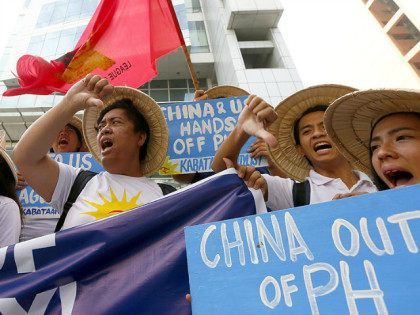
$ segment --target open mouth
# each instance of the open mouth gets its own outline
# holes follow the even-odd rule
[[[113,146],[113,141],[110,139],[103,139],[105,140],[101,141],[101,147],[102,151],[104,151],[109,148]]]
[[[330,144],[327,142],[321,142],[316,144],[315,143],[314,150],[316,152],[323,150],[330,149],[332,148],[331,144]]]
[[[61,145],[66,145],[70,142],[66,139],[62,138],[60,140],[59,138],[58,144]]]
[[[389,170],[391,171],[386,171],[384,174],[388,181],[395,187],[406,185],[413,177],[413,176],[410,172],[406,171],[396,170]]]

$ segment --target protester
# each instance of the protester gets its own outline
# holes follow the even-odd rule
[[[83,136],[82,126],[82,122],[80,118],[73,116],[69,122],[59,131],[51,147],[50,151],[55,153],[78,152],[83,152],[87,151],[86,145]]]
[[[103,167],[105,171],[91,177],[75,198],[74,203],[67,204],[66,216],[63,225],[64,229],[111,216],[137,207],[150,202],[162,196],[162,190],[153,180],[144,177],[157,171],[164,162],[168,144],[168,130],[162,111],[154,100],[138,90],[126,87],[114,87],[98,75],[90,75],[78,82],[68,91],[63,100],[35,122],[24,134],[14,150],[14,160],[30,185],[48,202],[59,211],[63,211],[75,181],[79,184],[80,174],[87,174],[71,166],[56,162],[46,154],[54,140],[54,136],[60,131],[77,111],[85,109],[83,129],[89,150]]]
[[[82,122],[80,118],[73,116],[66,126],[61,129],[57,135],[51,147],[50,152],[55,153],[61,153],[82,152],[87,151],[86,145],[83,137]],[[57,225],[58,219],[57,217],[38,217],[34,218],[31,216],[26,216],[21,230],[20,241],[24,241],[45,235],[53,233]],[[18,182],[17,189],[24,189],[27,185],[22,175],[18,172]]]
[[[5,134],[3,130],[0,130],[0,248],[6,246],[14,244],[18,242],[21,229],[21,207],[17,196],[15,187],[17,180],[17,174],[14,163],[5,151]]]
[[[288,178],[281,178],[277,176],[263,175],[264,181],[262,190],[266,193],[267,206],[272,209],[283,209],[301,205],[318,203],[357,194],[377,191],[367,174],[354,170],[350,164],[338,151],[333,145],[326,132],[323,125],[323,118],[325,110],[332,101],[345,94],[354,91],[352,88],[338,85],[320,85],[301,90],[282,101],[275,110],[268,104],[258,98],[249,99],[238,120],[238,124],[219,149],[214,160],[213,167],[214,171],[222,171],[225,167],[224,156],[235,162],[240,149],[250,136],[254,135],[264,140],[269,146],[270,155],[276,165]],[[298,185],[296,181],[304,181]]]
[[[325,123],[327,131],[343,155],[356,165],[373,175],[375,182],[380,190],[416,184],[420,183],[420,91],[378,89],[357,92],[347,95],[335,101],[326,112]]]

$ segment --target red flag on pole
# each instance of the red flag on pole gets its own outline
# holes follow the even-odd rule
[[[76,82],[89,73],[98,74],[108,79],[112,85],[125,85],[137,88],[157,75],[156,60],[166,54],[185,44],[178,23],[171,0],[102,0],[78,42],[74,50],[55,60],[48,62],[40,57],[28,55],[24,55],[19,59],[16,67],[19,83],[21,87],[5,91],[2,95],[11,96],[25,94],[50,94],[54,92],[64,93]]]

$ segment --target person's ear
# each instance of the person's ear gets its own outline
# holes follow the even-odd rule
[[[147,133],[145,132],[140,132],[138,142],[139,147],[143,146],[147,138]]]
[[[298,153],[306,157],[305,153],[301,145],[299,144],[295,146],[297,151],[300,152]]]

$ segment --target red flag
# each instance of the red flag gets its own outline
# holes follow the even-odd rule
[[[125,85],[137,88],[157,75],[156,60],[166,54],[185,44],[178,23],[171,0],[102,0],[78,42],[74,50],[55,60],[48,62],[38,56],[24,55],[19,59],[16,67],[20,88],[6,90],[2,95],[11,96],[25,94],[50,94],[55,91],[65,93],[73,84],[89,73],[98,74],[108,79],[112,85]]]

